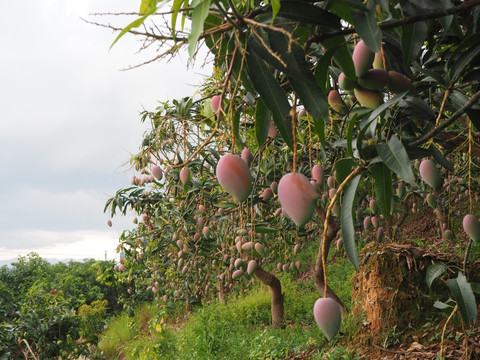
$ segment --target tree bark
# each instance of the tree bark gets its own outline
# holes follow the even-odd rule
[[[328,258],[328,255],[331,243],[335,238],[339,230],[339,226],[334,218],[330,217],[328,221],[328,225],[326,241],[326,247],[325,245],[326,253],[324,254],[322,253],[323,243],[323,235],[322,237],[322,241],[319,248],[318,254],[316,259],[314,277],[315,285],[317,289],[323,297],[328,297],[334,299],[339,305],[342,316],[350,310],[346,306],[331,288],[327,284],[327,290],[325,293],[325,287],[323,265],[324,261]],[[326,214],[325,210],[317,206],[316,211],[317,215],[324,221]]]
[[[271,303],[272,325],[279,327],[283,327],[284,311],[284,296],[282,293],[281,284],[278,278],[272,274],[264,270],[259,265],[254,273],[257,278],[264,284],[270,287],[272,294]]]

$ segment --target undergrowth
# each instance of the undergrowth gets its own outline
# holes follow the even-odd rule
[[[271,321],[270,303],[271,295],[269,288],[261,284],[257,284],[245,295],[230,296],[225,305],[217,302],[197,307],[188,315],[182,314],[179,320],[179,309],[162,305],[158,308],[153,304],[146,304],[138,308],[132,318],[124,314],[112,320],[102,337],[98,347],[107,359],[140,359],[145,360],[165,358],[186,360],[237,359],[289,359],[299,354],[312,359],[354,359],[353,351],[342,346],[341,341],[351,337],[358,323],[347,316],[342,323],[340,333],[330,344],[316,325],[313,315],[313,305],[319,296],[312,280],[303,282],[285,273],[278,274],[282,286],[285,302],[285,329],[275,328],[270,325]],[[354,267],[338,253],[335,262],[328,267],[329,282],[347,306],[351,307],[351,290],[350,280]]]

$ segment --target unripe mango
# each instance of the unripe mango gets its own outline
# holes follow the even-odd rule
[[[375,90],[370,90],[359,87],[358,87],[354,89],[354,91],[355,97],[362,106],[372,109],[375,109],[382,104],[383,101],[381,93]]]
[[[217,165],[216,170],[217,179],[222,188],[235,198],[238,202],[242,202],[248,198],[251,190],[251,175],[248,166],[240,156],[232,154],[226,154],[221,157]]]
[[[432,160],[428,159],[424,159],[420,164],[419,169],[420,175],[423,181],[433,188],[433,189],[437,189],[441,184],[441,177],[439,171]]]
[[[403,197],[405,193],[405,187],[404,183],[400,182],[397,187],[396,192],[397,195],[400,199],[403,198]]]
[[[272,138],[275,138],[277,136],[278,132],[278,131],[275,126],[273,122],[270,122],[270,124],[268,132],[268,136]]]
[[[393,93],[399,93],[401,92],[414,90],[415,88],[414,84],[404,75],[395,71],[388,71],[389,80],[387,86],[389,91]]]
[[[309,221],[313,214],[316,199],[318,195],[308,180],[303,174],[297,173],[288,173],[281,178],[278,187],[278,196],[283,210],[294,222],[298,226],[302,226]]]
[[[260,243],[259,244],[258,242],[254,244],[254,249],[255,247],[256,252],[262,256],[266,255],[265,254],[265,250],[264,246]]]
[[[370,50],[367,46],[363,40],[360,40],[356,45],[353,52],[352,59],[355,67],[356,77],[360,77],[364,76],[371,67],[375,56],[375,53]]]
[[[296,244],[294,247],[294,254],[296,255],[300,249],[301,245],[300,244]]]
[[[296,261],[295,263],[295,267],[298,269],[296,270],[300,270],[302,265],[301,261]]]
[[[331,107],[337,112],[341,112],[343,107],[343,103],[341,98],[340,95],[337,90],[331,90],[328,95],[328,102]]]
[[[338,79],[338,84],[341,89],[348,91],[348,90],[352,90],[355,88],[356,84],[357,83],[353,80],[349,78],[342,72],[339,76]]]
[[[183,185],[185,186],[190,179],[190,171],[188,167],[183,167],[180,172],[180,180],[182,184]]]
[[[374,59],[372,64],[374,69],[385,69],[384,62],[384,60],[381,52],[377,52],[379,53],[375,53]]]
[[[480,242],[480,223],[478,219],[475,215],[470,214],[466,214],[463,220],[463,227],[468,236],[476,242]]]
[[[384,228],[382,227],[378,227],[377,232],[377,242],[379,242],[383,241],[385,235],[384,232]]]
[[[247,242],[243,244],[242,245],[242,250],[246,251],[250,251],[252,248],[253,244],[250,240],[249,242]]]
[[[235,268],[239,269],[240,268],[242,267],[244,263],[243,259],[239,258],[235,260],[234,264]]]
[[[319,327],[326,336],[329,341],[336,335],[340,328],[341,322],[341,314],[340,309],[336,301],[331,298],[320,298],[315,302],[313,311],[316,322]]]
[[[389,76],[387,71],[383,69],[369,69],[364,76],[358,79],[359,85],[366,89],[373,90],[379,90],[385,87],[389,82]]]
[[[276,194],[278,189],[278,183],[275,181],[273,181],[270,185],[270,187],[273,193]]]
[[[448,240],[452,241],[454,240],[454,236],[452,231],[448,229],[446,230],[445,231],[445,236]]]

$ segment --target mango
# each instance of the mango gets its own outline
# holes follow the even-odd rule
[[[232,154],[226,154],[221,157],[217,165],[216,170],[217,180],[224,190],[234,197],[238,202],[242,202],[247,199],[251,191],[251,175],[248,166],[240,156]]]
[[[379,53],[375,53],[374,59],[372,64],[374,69],[385,69],[384,62],[384,60],[381,52],[377,52]]]
[[[320,298],[315,302],[313,311],[316,322],[319,327],[325,335],[329,341],[337,334],[340,328],[341,322],[341,314],[340,309],[336,301],[331,298]]]
[[[363,40],[360,40],[356,45],[353,52],[352,59],[355,67],[356,77],[363,77],[371,67],[375,56],[375,53],[370,50],[367,46]]]
[[[387,71],[383,69],[370,69],[364,76],[358,79],[358,84],[366,89],[373,90],[379,90],[385,87],[389,82],[389,75]]]
[[[355,89],[356,84],[357,83],[353,80],[349,78],[342,72],[339,76],[338,79],[338,84],[341,89],[346,91]]]
[[[314,165],[311,172],[312,174],[312,179],[316,181],[318,185],[322,185],[323,181],[324,175],[323,167],[321,165],[317,164],[315,165]]]
[[[243,271],[239,269],[239,270],[234,271],[232,275],[232,279],[236,279],[240,277],[243,273]]]
[[[266,252],[265,253],[265,249],[264,246],[260,243],[256,242],[254,245],[254,247],[257,253],[261,255],[262,256],[264,256]]]
[[[242,158],[246,163],[247,165],[251,165],[250,164],[253,158],[253,156],[250,150],[246,147],[242,150],[241,156]]]
[[[181,183],[185,186],[190,179],[190,171],[188,167],[183,167],[180,172],[180,175],[179,175]]]
[[[160,167],[156,165],[152,167],[151,172],[155,179],[157,180],[161,180],[163,176],[163,173]]]
[[[283,210],[294,222],[298,226],[302,226],[308,222],[313,215],[316,198],[317,199],[318,195],[306,177],[300,173],[288,173],[281,178],[278,187],[278,196]]]
[[[415,89],[415,85],[404,75],[395,71],[388,71],[388,75],[389,79],[387,87],[390,92],[395,93],[393,94],[398,93],[406,91],[410,91]]]
[[[440,186],[442,181],[441,176],[439,171],[432,160],[428,159],[424,159],[420,164],[419,169],[420,175],[423,181],[427,184],[434,189],[436,189]]]
[[[212,97],[211,102],[212,110],[215,112],[213,113],[217,113],[220,107],[221,96],[217,95],[216,95]]]
[[[383,100],[382,95],[379,91],[366,89],[364,88],[358,87],[354,89],[354,92],[355,96],[359,103],[363,106],[371,109],[375,109],[383,103]]]
[[[341,112],[343,108],[343,104],[342,100],[338,91],[334,89],[335,90],[331,90],[328,95],[328,102],[330,106],[331,107],[337,112]]]
[[[256,260],[251,260],[248,262],[247,269],[247,274],[250,275],[254,273],[258,265]]]
[[[476,242],[480,242],[480,223],[478,219],[475,215],[470,214],[466,214],[463,220],[463,227],[465,232],[470,238]]]

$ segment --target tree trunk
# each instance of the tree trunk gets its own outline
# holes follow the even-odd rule
[[[328,258],[328,255],[331,243],[335,238],[339,230],[339,226],[337,222],[331,216],[328,221],[328,225],[326,241],[326,247],[325,245],[326,253],[324,254],[322,253],[323,245],[323,234],[322,237],[322,241],[319,248],[318,254],[316,259],[314,277],[315,285],[317,289],[323,297],[328,297],[334,299],[339,305],[342,316],[350,310],[346,306],[331,288],[327,284],[327,290],[325,294],[325,287],[323,265],[324,261]],[[316,211],[317,215],[324,221],[326,214],[325,210],[317,206]]]
[[[272,274],[262,269],[261,266],[258,266],[254,273],[257,278],[264,284],[269,286],[272,292],[271,305],[272,323],[274,326],[283,327],[284,309],[284,297],[281,288],[281,284],[278,278]]]

